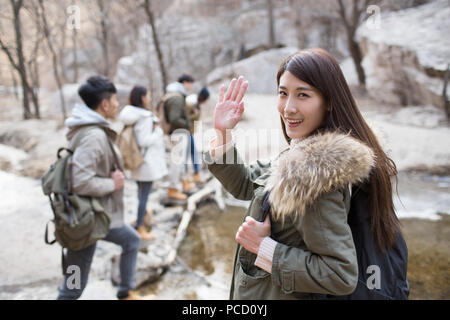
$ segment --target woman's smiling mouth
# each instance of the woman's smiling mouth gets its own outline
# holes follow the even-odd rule
[[[285,121],[289,127],[296,127],[300,125],[303,121],[303,120],[286,119],[285,117]]]

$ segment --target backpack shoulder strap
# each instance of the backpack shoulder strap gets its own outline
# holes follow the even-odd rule
[[[113,155],[114,159],[114,165],[113,163],[114,170],[117,169],[123,170],[120,165],[120,162],[118,161],[118,157],[110,140],[106,132],[101,126],[95,125],[87,125],[81,129],[80,128],[81,132],[79,132],[75,138],[74,142],[71,149],[74,152],[76,148],[81,141],[81,140],[87,133],[89,131],[95,128],[98,128],[104,131],[109,145]]]
[[[118,159],[118,157],[115,151],[114,147],[111,142],[109,138],[107,136],[108,143],[112,152],[114,159],[114,166],[113,164],[114,170],[118,169],[122,171],[123,171],[123,168],[121,168],[120,163]]]
[[[87,132],[97,127],[100,128],[101,128],[100,126],[92,125],[87,125],[80,129],[80,131],[76,134],[74,142],[73,142],[71,150],[74,152],[76,148],[79,144],[84,136],[86,136]]]
[[[175,92],[169,92],[165,94],[161,99],[162,102],[166,102],[169,98],[176,96],[181,96],[181,93]]]

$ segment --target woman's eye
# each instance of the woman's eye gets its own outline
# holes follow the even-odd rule
[[[310,97],[306,94],[304,93],[300,93],[299,92],[298,97],[303,98]]]
[[[282,91],[279,91],[279,95],[287,96],[285,95],[287,95],[286,92]]]

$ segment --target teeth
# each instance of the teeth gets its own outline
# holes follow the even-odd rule
[[[303,120],[291,121],[288,120],[288,122],[292,124],[301,123],[302,121]]]

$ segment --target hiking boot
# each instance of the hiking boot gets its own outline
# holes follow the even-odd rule
[[[187,200],[187,196],[184,194],[180,192],[175,188],[170,188],[169,186],[168,190],[167,197],[169,200],[178,200],[185,201]]]
[[[146,214],[144,217],[143,224],[146,228],[150,229],[153,225],[152,221],[152,217],[153,213],[151,209],[146,209]],[[135,227],[137,221],[135,220],[130,223],[130,225],[133,227]]]
[[[121,298],[118,300],[154,300],[156,296],[151,294],[143,296],[139,295],[137,291],[130,290],[127,297]]]
[[[140,236],[141,240],[151,240],[155,238],[155,236],[151,233],[147,231],[144,225],[142,225],[137,228],[137,231]]]
[[[195,183],[201,184],[205,183],[205,180],[202,179],[200,175],[200,173],[195,173],[193,176],[193,180],[191,180]]]
[[[184,193],[188,195],[191,195],[198,191],[197,187],[196,187],[195,183],[192,182],[188,180],[184,180],[182,181],[183,193]]]
[[[151,209],[147,209],[146,211],[146,215],[144,217],[143,223],[147,228],[151,228],[153,224],[152,221],[152,219],[153,213]]]

